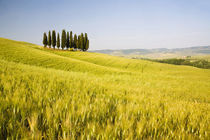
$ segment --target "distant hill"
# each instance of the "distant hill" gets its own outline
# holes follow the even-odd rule
[[[131,49],[113,50],[95,50],[91,52],[95,52],[102,53],[113,55],[122,56],[128,56],[132,57],[136,56],[137,57],[154,58],[170,58],[177,57],[190,56],[205,55],[209,55],[210,53],[210,46],[200,46],[198,47],[181,48],[169,49],[165,48],[151,49]]]

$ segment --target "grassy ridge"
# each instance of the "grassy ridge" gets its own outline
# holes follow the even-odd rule
[[[210,70],[201,69],[185,66],[176,66],[140,60],[132,60],[94,53],[73,52],[61,51],[54,51],[47,49],[43,49],[35,45],[22,42],[17,42],[4,39],[0,39],[0,112],[0,138],[6,137],[13,138],[33,138],[38,139],[42,137],[49,139],[56,138],[90,138],[109,139],[114,138],[123,139],[128,138],[132,139],[137,138],[171,138],[205,139],[209,136],[210,102]]]
[[[4,60],[17,62],[26,64],[39,66],[48,68],[52,68],[57,69],[69,71],[94,72],[92,73],[96,74],[100,74],[114,72],[126,72],[124,71],[116,70],[113,68],[109,69],[105,67],[86,62],[71,58],[65,57],[44,51],[41,51],[37,48],[41,48],[39,46],[33,45],[32,46],[28,44],[23,44],[22,42],[10,41],[3,39],[1,39],[1,45],[0,58]]]

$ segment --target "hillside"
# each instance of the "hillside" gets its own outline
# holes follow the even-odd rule
[[[48,139],[121,139],[170,139],[174,138],[193,139],[208,139],[209,135],[210,123],[210,70],[197,68],[188,66],[178,66],[153,62],[144,60],[136,60],[92,52],[75,52],[47,49],[33,44],[0,38],[0,134],[0,139],[10,138],[11,139],[39,139],[43,138]]]
[[[188,56],[203,56],[205,55],[209,57],[210,55],[210,46],[201,46],[197,47],[181,48],[169,49],[165,48],[149,49],[133,49],[115,50],[96,50],[91,52],[95,52],[107,54],[119,56],[131,57],[144,58],[153,58],[157,59],[170,58],[177,58]]]

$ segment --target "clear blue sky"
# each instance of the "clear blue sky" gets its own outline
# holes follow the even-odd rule
[[[71,30],[75,33],[87,32],[90,39],[90,49],[123,49],[146,48],[176,48],[206,45],[210,45],[210,0],[0,0],[0,37],[1,37],[30,42],[41,45],[43,32],[47,32],[54,29],[60,33],[62,29]]]

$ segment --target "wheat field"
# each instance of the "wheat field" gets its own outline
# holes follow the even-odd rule
[[[75,52],[47,49],[37,45],[0,38],[0,139],[210,139],[210,70],[197,68],[188,66],[177,66],[168,64],[164,64],[143,60],[136,60],[89,52]]]

